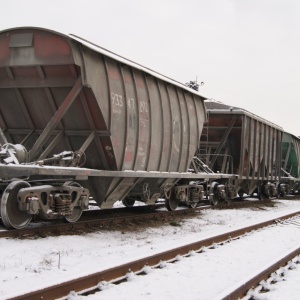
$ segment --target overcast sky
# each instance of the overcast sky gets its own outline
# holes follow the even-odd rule
[[[0,29],[23,26],[43,27],[66,33],[76,34],[112,51],[183,83],[197,78],[205,83],[200,89],[200,93],[207,97],[235,106],[241,107],[281,126],[287,131],[300,136],[300,1],[296,0],[129,0],[19,0],[0,0],[1,10]]]

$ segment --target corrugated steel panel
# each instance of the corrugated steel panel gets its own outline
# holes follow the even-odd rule
[[[206,101],[205,104],[207,108],[208,120],[201,137],[202,153],[208,153],[209,162],[215,162],[210,166],[214,171],[225,172],[225,164],[232,164],[233,170],[229,171],[239,175],[239,185],[246,193],[253,192],[254,187],[261,180],[275,180],[281,175],[281,144],[283,131],[282,128],[264,119],[242,109],[214,102]],[[251,180],[247,182],[243,180]]]
[[[0,32],[0,125],[9,143],[22,143],[29,151],[32,161],[48,157],[66,150],[76,151],[80,150],[86,152],[86,160],[84,167],[107,170],[133,170],[177,172],[186,171],[197,149],[200,135],[205,117],[204,98],[181,84],[96,46],[80,39],[39,28],[17,28]],[[132,187],[142,187],[143,183],[130,179],[118,180],[95,178],[88,182],[92,194],[97,195],[97,202],[118,200],[129,193]],[[164,182],[157,182],[158,189]]]

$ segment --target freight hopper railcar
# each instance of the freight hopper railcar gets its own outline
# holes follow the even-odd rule
[[[229,106],[217,101],[207,100],[205,103],[207,110],[207,122],[204,126],[198,155],[214,172],[227,173],[233,173],[238,175],[238,179],[236,180],[233,193],[242,196],[245,194],[250,195],[257,193],[260,199],[268,199],[280,195],[284,195],[287,191],[287,184],[281,180],[281,145],[283,132],[282,128],[243,109],[236,107]]]
[[[282,142],[282,180],[285,181],[288,186],[288,192],[295,194],[300,194],[300,138],[293,135],[287,132],[284,132]]]
[[[112,207],[116,200],[122,200],[126,206],[132,206],[136,200],[152,204],[160,197],[165,197],[168,209],[175,209],[179,201],[195,205],[203,195],[203,187],[196,184],[189,186],[189,180],[210,180],[217,175],[205,171],[203,175],[187,172],[199,145],[200,136],[205,118],[204,98],[183,85],[77,37],[39,28],[24,27],[11,29],[0,32],[0,137],[1,148],[0,155],[1,219],[7,228],[21,228],[27,225],[35,214],[44,219],[64,218],[71,223],[77,221],[92,196],[101,208]],[[179,181],[183,182],[181,190]]]

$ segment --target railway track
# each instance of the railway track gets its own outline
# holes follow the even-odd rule
[[[298,248],[293,249],[281,257],[276,261],[271,264],[266,266],[256,274],[249,279],[243,282],[239,282],[239,286],[228,293],[226,292],[222,299],[227,300],[233,299],[237,299],[245,296],[245,300],[248,299],[253,299],[253,290],[256,293],[265,293],[269,290],[266,287],[266,283],[269,285],[277,282],[276,275],[283,276],[284,272],[292,268],[292,264],[296,263],[300,265],[300,247],[296,247]],[[281,268],[284,267],[284,269]]]
[[[143,271],[144,266],[148,266],[152,268],[160,267],[162,261],[171,262],[177,260],[178,255],[183,256],[188,256],[195,252],[202,252],[203,247],[214,248],[216,243],[223,244],[229,243],[233,240],[237,239],[242,235],[248,232],[262,228],[271,225],[278,224],[282,224],[283,220],[298,216],[299,216],[300,212],[295,212],[297,213],[290,214],[274,219],[251,226],[246,227],[238,230],[232,231],[196,242],[163,252],[112,268],[87,276],[66,282],[18,297],[13,298],[16,299],[54,299],[64,297],[71,291],[79,292],[83,290],[82,295],[86,295],[99,290],[98,286],[99,282],[120,282],[126,279],[127,274],[129,270],[137,274],[143,274],[144,270]],[[235,299],[236,293],[232,296],[229,294],[224,295],[224,299]],[[238,293],[244,294],[240,287]],[[252,288],[253,282],[249,281],[249,284]],[[298,249],[295,253],[300,250]]]
[[[44,237],[50,235],[74,234],[114,225],[127,224],[134,222],[139,222],[153,220],[164,220],[162,219],[191,215],[197,213],[201,210],[209,208],[218,209],[227,209],[270,206],[274,206],[274,202],[270,201],[256,201],[258,202],[236,200],[228,204],[221,203],[216,206],[208,205],[208,201],[204,202],[199,206],[195,208],[185,208],[172,211],[158,211],[158,209],[166,206],[164,204],[160,204],[144,206],[137,206],[133,208],[125,208],[127,207],[99,210],[101,209],[89,210],[84,212],[80,220],[74,223],[65,223],[60,220],[56,222],[51,221],[47,222],[39,223],[39,219],[38,221],[23,229],[5,230],[7,229],[0,230],[0,238],[23,238],[33,236],[40,236]]]
[[[190,215],[197,213],[202,209],[206,209],[211,206],[206,206],[195,208],[181,209],[174,211],[154,211],[161,206],[145,207],[141,206],[134,210],[122,209],[102,210],[104,211],[97,210],[86,212],[81,221],[74,223],[56,223],[50,222],[45,225],[37,223],[27,228],[18,230],[4,230],[0,231],[0,238],[21,238],[33,236],[40,236],[57,235],[73,233],[79,233],[81,232],[118,224],[125,224],[150,220],[162,220],[168,218]]]

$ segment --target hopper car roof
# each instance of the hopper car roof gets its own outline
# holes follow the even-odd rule
[[[84,39],[73,34],[70,34],[69,37],[74,40],[89,48],[106,56],[113,58],[113,59],[130,66],[140,70],[153,76],[160,79],[168,82],[179,87],[184,89],[205,99],[207,99],[208,98],[201,95],[196,91],[188,87],[184,84],[177,81],[159,73],[153,70],[135,62],[119,55],[113,52]]]
[[[289,135],[295,139],[299,142],[300,142],[300,136],[297,136],[289,132],[286,132],[285,130],[285,134]]]
[[[204,99],[208,98],[203,96],[196,91],[190,88],[184,84],[177,81],[161,74],[153,70],[117,54],[100,46],[89,41],[76,35],[72,34],[66,34],[49,29],[40,27],[24,26],[26,27],[19,27],[11,28],[0,31],[0,34],[4,32],[8,32],[13,30],[24,29],[28,29],[48,31],[61,36],[70,40],[73,40],[94,51],[100,53],[117,61],[125,64],[149,74],[157,78],[170,83],[174,85],[179,87],[199,96]]]
[[[227,113],[234,114],[245,115],[251,118],[268,125],[268,126],[278,129],[276,130],[284,131],[282,127],[265,119],[250,112],[244,109],[237,107],[225,104],[221,102],[209,99],[210,100],[205,100],[205,106],[208,113],[229,114]]]

